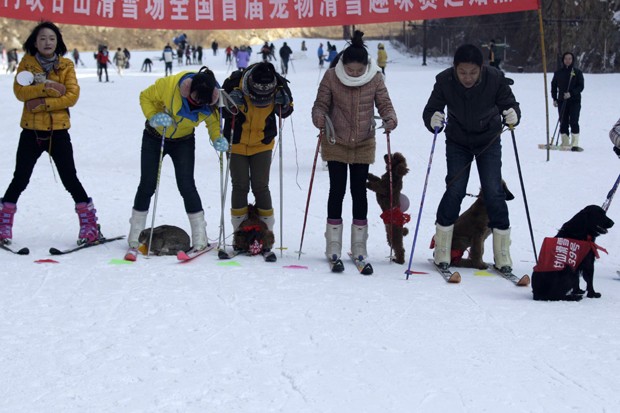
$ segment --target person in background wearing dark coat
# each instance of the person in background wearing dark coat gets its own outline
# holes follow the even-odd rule
[[[503,72],[493,67],[483,66],[483,54],[475,45],[465,44],[456,50],[452,67],[437,74],[433,90],[423,111],[423,121],[430,132],[438,133],[445,128],[447,172],[446,189],[437,209],[434,260],[439,267],[448,268],[451,261],[451,246],[454,224],[459,215],[462,201],[466,194],[471,164],[475,160],[489,216],[489,226],[493,234],[493,247],[495,266],[505,272],[512,271],[512,263],[509,250],[510,242],[510,224],[505,192],[502,185],[501,168],[502,164],[501,135],[504,125],[516,126],[520,119],[520,109],[509,85],[511,81],[505,78]],[[447,122],[444,112],[447,105]]]
[[[488,54],[489,61],[489,65],[498,69],[501,70],[500,67],[501,59],[498,53],[498,48],[496,44],[494,39],[491,39],[491,40],[488,46],[489,50],[489,56]]]
[[[288,73],[288,68],[290,57],[293,53],[291,49],[287,44],[285,41],[280,49],[279,54],[281,58],[281,71],[283,75],[289,74]]]
[[[584,79],[582,71],[574,67],[574,55],[570,52],[565,52],[562,58],[562,67],[555,72],[551,84],[551,94],[554,106],[558,108],[560,120],[560,129],[561,145],[575,148],[579,148],[579,119],[581,107],[581,94],[584,89]]]

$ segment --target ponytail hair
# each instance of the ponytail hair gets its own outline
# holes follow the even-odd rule
[[[342,53],[342,58],[343,64],[354,62],[360,63],[366,66],[369,62],[369,57],[367,49],[364,42],[363,37],[364,33],[356,29],[351,39],[350,44]]]

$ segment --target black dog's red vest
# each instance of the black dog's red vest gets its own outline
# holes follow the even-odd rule
[[[598,249],[606,253],[607,251],[593,242],[589,236],[587,241],[566,238],[556,238],[548,237],[544,239],[538,259],[538,262],[533,271],[542,272],[562,271],[567,265],[574,270],[578,267],[587,254],[591,251],[597,259],[599,258]]]

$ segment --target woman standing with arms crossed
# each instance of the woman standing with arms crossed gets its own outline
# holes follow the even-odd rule
[[[0,202],[0,242],[10,244],[12,237],[12,225],[18,199],[29,183],[35,164],[43,152],[47,151],[57,168],[61,181],[76,203],[75,208],[79,218],[80,226],[78,244],[90,243],[100,238],[95,208],[77,176],[73,155],[73,150],[69,133],[70,123],[69,108],[75,105],[78,99],[80,90],[77,81],[74,66],[71,60],[63,57],[67,50],[59,29],[56,25],[50,22],[42,22],[34,28],[24,44],[25,55],[19,65],[14,86],[14,92],[18,100],[24,103],[20,125],[22,130],[16,156],[16,164],[13,178]],[[24,85],[17,82],[21,72],[31,72],[34,76],[32,83]]]

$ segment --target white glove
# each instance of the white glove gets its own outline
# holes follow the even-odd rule
[[[518,121],[518,117],[516,111],[512,108],[509,109],[502,112],[502,113],[504,117],[504,122],[509,125],[515,125]]]
[[[433,129],[438,128],[440,129],[443,128],[444,120],[445,120],[445,116],[442,112],[436,111],[432,116],[430,121],[430,125]]]
[[[569,92],[565,92],[563,96],[565,100],[570,99],[571,95]]]

